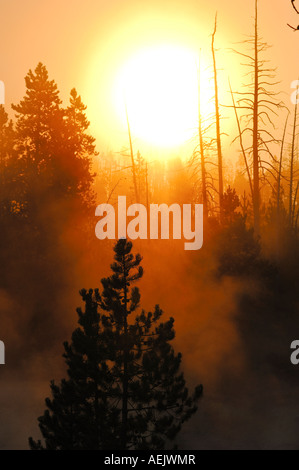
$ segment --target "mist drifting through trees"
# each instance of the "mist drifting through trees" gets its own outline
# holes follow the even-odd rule
[[[298,448],[298,371],[290,360],[290,347],[298,332],[299,209],[298,107],[281,93],[279,72],[271,62],[271,52],[260,28],[259,1],[252,0],[252,35],[232,46],[231,54],[242,60],[244,72],[237,87],[227,80],[227,103],[221,103],[219,91],[218,59],[222,51],[217,34],[222,25],[218,14],[211,24],[210,49],[211,79],[215,93],[212,116],[205,116],[199,99],[194,151],[185,160],[176,155],[168,160],[149,157],[138,150],[128,111],[126,115],[127,146],[116,152],[99,148],[91,132],[88,111],[78,91],[71,84],[68,102],[61,101],[59,86],[41,61],[26,74],[24,97],[10,108],[0,105],[0,211],[1,227],[0,250],[0,339],[5,342],[6,365],[1,367],[1,414],[0,449],[27,448],[29,435],[31,448],[66,449],[163,449],[176,445],[182,449]],[[204,245],[199,251],[184,252],[182,240],[134,240],[132,259],[130,241],[98,240],[95,235],[95,207],[102,202],[116,207],[119,196],[126,196],[128,205],[139,202],[148,209],[151,204],[204,204]],[[233,145],[228,148],[223,145],[223,124],[226,118],[232,121],[238,133],[228,136]],[[200,60],[198,85],[202,91],[202,64]],[[114,247],[116,261],[109,272]],[[138,281],[143,301],[134,285]],[[84,306],[78,308],[79,291]],[[295,2],[290,2],[291,13],[295,13]],[[66,365],[61,357],[63,341]]]

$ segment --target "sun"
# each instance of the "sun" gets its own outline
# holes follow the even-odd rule
[[[191,139],[196,133],[198,118],[198,54],[189,48],[177,45],[157,45],[153,47],[144,47],[129,58],[119,69],[116,75],[114,90],[114,104],[118,115],[125,125],[127,109],[131,131],[133,136],[153,146],[168,148],[178,146]]]

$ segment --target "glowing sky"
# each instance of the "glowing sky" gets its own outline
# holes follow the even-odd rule
[[[1,14],[1,58],[0,79],[5,82],[7,109],[11,102],[17,103],[24,93],[24,75],[41,60],[47,67],[50,75],[57,82],[63,99],[67,99],[70,89],[75,86],[88,106],[88,116],[92,124],[92,132],[98,139],[98,148],[119,150],[121,146],[127,144],[127,130],[115,104],[115,90],[114,86],[121,69],[141,51],[172,45],[197,52],[201,49],[205,69],[211,64],[210,44],[215,12],[218,11],[218,29],[216,39],[221,101],[225,99],[228,74],[235,88],[243,82],[240,74],[239,59],[227,50],[252,32],[254,0],[241,1],[237,0],[188,0],[180,1],[100,0],[66,0],[62,2],[57,0],[26,0],[0,0]],[[299,33],[293,33],[285,23],[297,25],[299,21],[288,0],[260,0],[260,31],[267,42],[274,45],[267,54],[277,68],[277,76],[285,93],[284,100],[289,103],[290,84],[298,75],[297,64]],[[132,130],[135,144],[142,149],[142,132]],[[208,88],[207,77],[201,86]]]

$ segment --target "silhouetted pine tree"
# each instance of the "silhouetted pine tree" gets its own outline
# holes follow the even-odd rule
[[[118,411],[109,406],[110,397],[107,391],[112,379],[106,364],[107,346],[103,340],[103,333],[101,329],[101,318],[98,312],[98,304],[100,300],[98,292],[82,290],[80,293],[85,304],[85,312],[77,308],[79,328],[73,332],[71,345],[67,342],[64,343],[65,352],[63,356],[68,367],[68,380],[62,380],[59,386],[51,381],[51,388],[52,398],[46,398],[47,409],[39,419],[39,426],[45,441],[45,449],[50,450],[80,450],[87,449],[92,450],[111,448],[114,432],[113,425],[118,422]],[[32,449],[43,449],[41,442],[34,442],[30,437],[30,445]]]
[[[65,343],[65,357],[68,368],[68,380],[62,381],[60,386],[51,384],[53,398],[46,400],[47,410],[39,419],[39,425],[45,441],[45,448],[40,441],[36,442],[30,438],[31,449],[163,449],[176,437],[183,423],[197,411],[196,402],[202,394],[202,386],[197,386],[193,394],[189,394],[183,374],[180,370],[182,354],[176,355],[170,342],[174,337],[173,318],[161,323],[162,310],[157,305],[153,312],[134,314],[139,306],[140,294],[137,287],[129,286],[142,277],[141,256],[131,254],[132,243],[122,239],[115,245],[115,262],[110,266],[114,274],[102,280],[103,290],[101,296],[98,290],[81,291],[82,298],[85,303],[85,310],[78,309],[80,327],[73,333],[71,344]]]
[[[15,154],[13,150],[14,144],[14,132],[12,120],[9,120],[8,115],[5,110],[4,106],[0,105],[0,215],[1,219],[8,214],[14,213],[17,209],[17,197],[15,185],[12,183],[16,178],[16,174],[17,170]],[[3,220],[1,220],[1,224],[3,227]]]
[[[240,201],[235,189],[228,186],[227,190],[223,193],[222,202],[223,219],[222,220],[224,225],[229,225],[233,223],[239,215],[236,211],[240,205]]]
[[[40,212],[44,213],[47,207],[53,208],[54,204],[63,203],[64,213],[61,218],[65,217],[67,211],[73,207],[76,200],[88,206],[88,199],[92,199],[91,185],[94,177],[90,172],[91,158],[97,154],[94,143],[95,139],[87,133],[89,123],[84,112],[86,108],[75,90],[71,90],[70,104],[66,109],[62,108],[58,89],[54,80],[50,80],[47,69],[43,64],[39,63],[34,71],[30,70],[25,78],[26,88],[25,96],[18,105],[12,105],[13,110],[17,113],[15,140],[15,146],[18,153],[19,166],[18,187],[22,189],[23,199],[30,217],[39,218],[40,223]],[[57,223],[57,210],[55,215]]]
[[[48,349],[50,343],[57,340],[57,331],[61,332],[61,340],[65,335],[57,323],[53,328],[53,317],[49,314],[60,305],[61,286],[67,284],[69,275],[76,267],[84,243],[88,247],[94,229],[90,229],[91,215],[94,211],[93,175],[91,171],[92,158],[96,155],[94,139],[89,133],[89,122],[85,114],[86,108],[76,90],[71,91],[69,104],[63,108],[56,83],[51,79],[45,66],[39,62],[35,70],[30,70],[25,78],[26,89],[23,97],[18,104],[11,106],[17,115],[13,123],[9,120],[4,108],[0,105],[0,217],[1,229],[0,252],[0,269],[1,287],[12,293],[15,289],[14,285],[22,283],[22,288],[12,295],[17,303],[21,301],[23,310],[31,313],[15,320],[14,327],[23,332],[29,327],[31,332],[31,344]],[[34,306],[31,301],[33,295],[35,299]]]
[[[91,190],[94,175],[90,171],[92,163],[92,158],[98,155],[95,149],[95,138],[88,133],[88,129],[90,125],[85,113],[87,108],[82,101],[76,90],[72,89],[70,93],[70,104],[63,112],[64,114],[63,125],[60,131],[61,135],[61,143],[62,145],[60,158],[55,157],[54,162],[58,178],[56,179],[61,183],[61,173],[64,174],[65,180],[61,190],[65,192],[67,187],[70,194],[79,195],[85,205],[93,205],[94,201],[94,196]]]

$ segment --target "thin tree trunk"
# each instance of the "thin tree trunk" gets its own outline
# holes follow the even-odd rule
[[[295,145],[296,134],[297,114],[297,101],[296,99],[294,114],[293,130],[292,141],[291,155],[290,168],[290,178],[289,199],[289,224],[291,228],[293,224],[293,215],[292,217],[293,211],[293,189],[294,167]]]
[[[137,152],[138,173],[138,191],[139,199],[141,199],[141,192],[142,194],[141,187],[141,177],[142,169],[141,156],[139,150]]]
[[[147,234],[149,234],[150,214],[149,205],[149,194],[148,177],[148,164],[146,161],[146,199],[147,217]],[[148,235],[148,242],[150,242],[150,238]]]
[[[295,233],[299,232],[298,231],[298,221],[299,215],[299,211],[298,209],[297,214],[295,219],[295,223],[294,225],[295,229]]]
[[[130,152],[132,168],[133,180],[135,195],[136,202],[139,203],[139,197],[138,193],[137,184],[136,174],[134,157],[132,140],[131,135],[129,120],[128,115],[127,107],[125,105],[127,124],[128,128],[128,132],[130,148]]]
[[[199,122],[198,129],[200,149],[201,172],[202,186],[202,193],[203,209],[204,219],[207,219],[208,215],[208,204],[206,184],[206,177],[205,162],[204,147],[202,131],[201,103],[200,90],[201,90],[200,83],[200,66],[199,64],[198,81],[198,118]]]
[[[218,163],[218,168],[219,190],[219,200],[220,216],[220,220],[222,220],[222,215],[223,209],[222,211],[223,197],[223,174],[222,153],[221,142],[220,121],[219,104],[218,91],[217,72],[215,52],[214,44],[217,27],[217,13],[215,19],[215,23],[214,30],[212,36],[212,51],[213,61],[214,77],[215,99],[215,108],[216,130],[217,145]]]
[[[148,180],[148,165],[146,161],[146,203],[147,213],[149,213],[149,197]]]
[[[283,152],[286,132],[289,114],[288,114],[286,119],[281,145],[280,157],[279,162],[279,168],[277,182],[277,199],[276,220],[276,248],[277,255],[278,257],[280,253],[281,241],[280,233],[281,235],[280,214],[280,209],[281,187],[281,178],[282,170]]]
[[[252,199],[253,201],[253,189],[252,180],[246,155],[246,154],[243,143],[241,127],[240,122],[238,115],[234,97],[233,94],[231,86],[230,81],[229,82],[230,91],[231,95],[236,118],[238,129],[239,135],[240,145],[242,152],[249,182]]]
[[[294,222],[296,207],[296,203],[299,187],[299,182],[298,180],[296,187],[295,193],[293,201],[292,216],[292,223]]]
[[[257,236],[260,232],[260,195],[259,172],[259,153],[258,149],[259,145],[259,139],[258,135],[259,131],[258,127],[258,112],[259,90],[259,74],[258,51],[258,15],[257,0],[255,0],[255,32],[254,55],[254,88],[253,111],[253,191],[254,191],[253,195],[254,229]]]
[[[277,222],[279,226],[280,206],[281,186],[281,180],[282,166],[283,154],[284,144],[287,126],[289,114],[288,115],[285,124],[284,129],[281,146],[278,175],[277,184]]]

